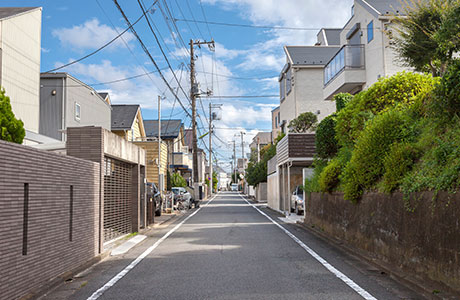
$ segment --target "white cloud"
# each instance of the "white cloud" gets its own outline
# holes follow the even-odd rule
[[[118,35],[117,31],[110,27],[104,24],[100,24],[99,19],[95,18],[85,22],[85,23],[68,28],[61,28],[52,30],[52,35],[58,38],[63,45],[72,47],[78,50],[89,49],[96,49],[108,42]],[[121,38],[119,38],[112,43],[108,48],[111,49],[122,46],[123,42]],[[121,37],[128,43],[135,37],[131,33],[127,32]],[[121,32],[125,29],[117,28],[118,32]]]
[[[280,71],[285,62],[285,58],[282,48],[285,45],[313,45],[316,41],[316,35],[319,28],[326,27],[333,27],[342,28],[350,16],[351,8],[354,0],[336,0],[332,1],[316,0],[284,0],[281,4],[279,0],[203,0],[206,4],[218,6],[223,9],[236,11],[240,14],[241,18],[249,21],[253,24],[258,25],[293,27],[311,28],[314,30],[267,30],[263,32],[268,38],[264,41],[252,46],[251,51],[248,51],[245,61],[238,66],[244,70],[263,69],[271,69]]]

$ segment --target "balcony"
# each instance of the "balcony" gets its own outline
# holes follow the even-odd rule
[[[295,165],[311,166],[314,157],[316,152],[315,143],[315,134],[299,133],[289,133],[278,143],[276,148],[277,156],[277,166],[287,163]]]
[[[187,171],[191,170],[191,167],[192,163],[189,159],[188,154],[188,152],[173,152],[172,155],[172,163],[170,167],[174,168],[174,169]]]
[[[364,45],[344,45],[339,51],[327,64],[324,70],[324,98],[327,100],[332,100],[333,96],[338,93],[345,92],[353,93],[360,90],[366,81],[365,60],[365,56]]]

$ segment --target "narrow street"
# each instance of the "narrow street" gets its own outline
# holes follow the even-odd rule
[[[41,299],[265,299],[423,299],[423,297],[397,283],[375,268],[342,252],[296,225],[282,223],[275,212],[251,204],[235,192],[221,192],[209,203],[204,203],[198,211],[194,209],[159,233],[152,236],[121,258],[111,258],[97,265],[86,275],[60,287]],[[277,226],[272,220],[283,227]]]

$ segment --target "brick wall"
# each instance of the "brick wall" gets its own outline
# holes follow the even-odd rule
[[[24,146],[0,141],[0,299],[15,299],[23,296],[61,274],[78,267],[98,254],[99,216],[99,195],[100,189],[99,164],[76,158],[38,150]]]

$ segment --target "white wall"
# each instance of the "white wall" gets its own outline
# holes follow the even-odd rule
[[[39,96],[40,74],[41,34],[41,18],[42,12],[40,7],[38,9],[10,18],[0,21],[0,46],[2,50],[1,77],[0,85],[5,89],[6,93],[10,98],[13,111],[17,118],[21,119],[24,123],[26,129],[36,133],[39,131]]]
[[[307,68],[294,68],[293,77],[293,84],[292,91],[287,95],[285,100],[280,104],[281,120],[286,120],[286,127],[289,123],[289,122],[304,112],[311,112],[315,113],[319,110],[318,120],[320,121],[329,115],[335,112],[335,102],[324,100],[323,89],[324,85],[323,78],[323,67]],[[287,126],[285,131],[288,131]]]

